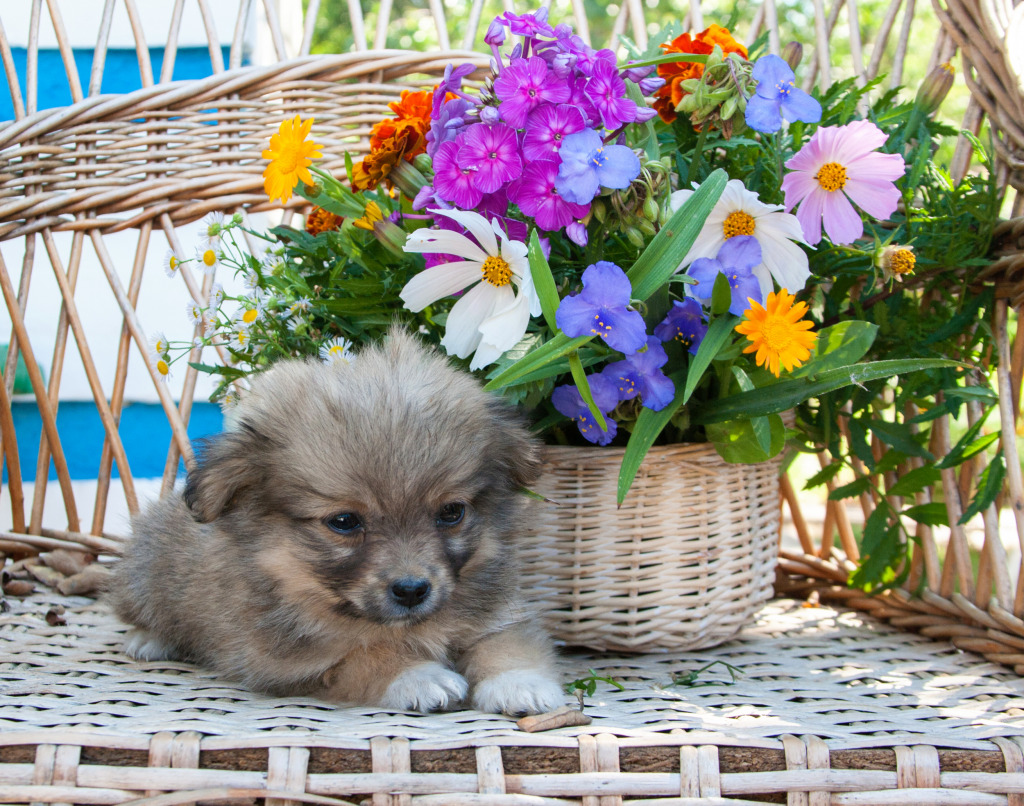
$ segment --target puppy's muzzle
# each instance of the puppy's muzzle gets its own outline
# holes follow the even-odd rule
[[[422,604],[429,598],[432,588],[430,581],[424,578],[418,577],[406,576],[392,582],[389,588],[389,594],[392,600],[398,604],[411,610]]]

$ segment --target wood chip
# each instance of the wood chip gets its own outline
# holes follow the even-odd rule
[[[574,707],[564,706],[551,712],[524,717],[516,722],[519,728],[526,732],[534,732],[545,731],[563,727],[582,726],[589,725],[592,721],[591,717]]]
[[[88,553],[63,549],[58,549],[53,551],[43,553],[39,556],[47,566],[67,576],[72,576],[80,573],[96,560],[94,555]]]
[[[3,594],[18,597],[30,595],[35,590],[35,586],[31,582],[24,580],[9,580],[3,584]]]
[[[65,575],[41,563],[39,564],[27,566],[27,569],[34,578],[43,584],[53,588],[56,588],[60,582],[66,579]]]
[[[64,595],[78,595],[96,592],[103,589],[111,573],[108,568],[97,563],[93,563],[80,572],[57,583],[57,590]]]
[[[55,605],[46,612],[45,619],[48,625],[53,626],[66,626],[65,609],[62,605]]]

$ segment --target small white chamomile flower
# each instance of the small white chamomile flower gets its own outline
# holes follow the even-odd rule
[[[225,292],[222,284],[215,282],[211,288],[209,300],[211,308],[214,309],[219,308],[223,301],[224,300]]]
[[[355,357],[352,351],[351,343],[343,337],[336,337],[325,342],[321,347],[319,353],[321,360],[330,364],[345,363],[351,363]]]
[[[166,383],[171,378],[171,371],[170,364],[166,358],[162,357],[158,357],[154,363],[159,379]]]
[[[312,305],[311,301],[309,297],[303,296],[294,301],[288,308],[288,312],[292,314],[309,311],[311,309]]]
[[[200,325],[205,329],[206,321],[203,308],[194,300],[186,304],[186,315],[189,321],[193,326]]]
[[[243,277],[242,282],[243,287],[247,293],[255,291],[259,289],[260,276],[255,271],[246,271]]]
[[[208,246],[201,246],[196,248],[196,258],[197,266],[206,274],[211,274],[215,271],[219,264],[220,258],[220,254],[215,247],[207,245]]]
[[[229,389],[225,394],[221,401],[221,407],[222,411],[227,412],[232,409],[238,404],[240,397],[237,391],[233,389]]]
[[[223,213],[215,212],[210,212],[202,221],[200,235],[204,246],[215,248],[219,246],[221,236],[224,230],[224,217]]]
[[[230,343],[233,348],[239,351],[248,351],[251,347],[251,336],[246,326],[237,326],[233,328]]]
[[[165,356],[169,350],[169,342],[167,338],[163,333],[158,331],[154,333],[150,340],[150,345],[155,358],[160,358]]]
[[[172,249],[168,249],[164,255],[163,266],[165,272],[169,278],[174,278],[177,274],[182,262],[176,255]]]
[[[235,313],[234,320],[236,326],[248,329],[253,324],[261,317],[261,311],[257,306],[250,308],[241,308]]]

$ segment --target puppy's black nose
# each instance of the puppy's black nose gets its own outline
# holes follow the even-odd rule
[[[431,589],[431,584],[427,579],[412,577],[404,577],[392,583],[389,591],[396,602],[410,609],[420,604],[429,596]]]

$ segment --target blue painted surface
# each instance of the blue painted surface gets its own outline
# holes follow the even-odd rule
[[[162,477],[171,439],[171,430],[160,404],[131,403],[125,406],[121,418],[119,431],[134,478]],[[104,430],[95,405],[90,402],[62,402],[58,408],[57,427],[72,479],[97,479],[104,441]],[[22,476],[25,481],[35,481],[36,461],[42,431],[42,421],[35,402],[14,402],[12,410],[18,444]],[[193,407],[187,432],[192,440],[218,433],[222,430],[223,418],[220,408],[216,404],[196,402]],[[56,480],[56,474],[51,461],[49,480]],[[112,475],[119,477],[115,464]],[[4,466],[3,481],[8,477]]]
[[[38,97],[40,110],[72,104],[68,79],[59,50],[39,50],[39,84]],[[101,89],[101,93],[125,93],[141,88],[142,84],[136,50],[116,48],[107,51]],[[209,50],[205,47],[179,48],[176,54],[172,80],[203,78],[213,74]],[[84,93],[88,89],[94,54],[92,49],[74,49],[74,55],[76,66]],[[27,48],[12,48],[13,59],[19,79],[23,101],[26,93]],[[0,81],[0,120],[12,120],[14,116],[13,100],[6,82]],[[154,78],[159,79],[163,61],[164,48],[152,46],[149,50]],[[229,56],[229,47],[222,49],[225,65]]]

